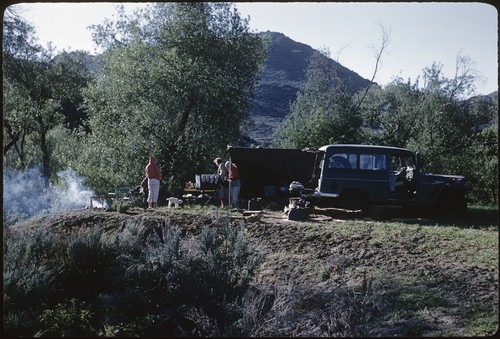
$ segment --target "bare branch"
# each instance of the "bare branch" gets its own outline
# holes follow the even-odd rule
[[[379,68],[381,67],[382,63],[382,56],[385,50],[388,46],[390,41],[390,37],[391,31],[387,28],[381,24],[379,24],[380,42],[380,46],[376,47],[377,46],[372,46],[372,48],[375,58],[375,66],[373,74],[371,80],[373,82],[375,78]]]
[[[381,24],[379,24],[379,29],[381,40],[379,47],[371,46],[374,52],[375,58],[375,65],[373,74],[371,79],[370,84],[366,89],[358,103],[355,109],[356,112],[360,107],[366,97],[371,86],[375,78],[379,68],[382,62],[382,56],[384,52],[388,46],[390,41],[390,35],[391,31],[387,28]]]

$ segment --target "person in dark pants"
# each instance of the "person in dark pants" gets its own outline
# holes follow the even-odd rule
[[[225,162],[225,166],[228,171],[229,190],[230,204],[233,208],[239,208],[240,181],[239,172],[236,164],[230,161]]]
[[[221,158],[215,158],[214,162],[217,168],[217,175],[219,175],[220,180],[216,192],[217,198],[219,199],[221,208],[224,208],[227,195],[228,185],[227,176],[228,172],[226,168],[224,163]]]

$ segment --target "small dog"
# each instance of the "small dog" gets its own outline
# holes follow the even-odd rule
[[[173,206],[175,206],[175,208],[179,208],[182,203],[183,205],[183,201],[182,200],[175,197],[171,197],[166,199],[168,202],[168,207],[171,208]]]

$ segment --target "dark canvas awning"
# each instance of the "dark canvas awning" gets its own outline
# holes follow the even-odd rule
[[[314,167],[316,157],[316,153],[308,152],[297,149],[250,148],[240,147],[229,147],[228,151],[231,161],[237,165],[240,173],[241,187],[240,196],[245,199],[258,197],[278,195],[281,193],[287,194],[289,185],[293,181],[299,181],[306,187],[314,188],[316,185],[310,182]]]

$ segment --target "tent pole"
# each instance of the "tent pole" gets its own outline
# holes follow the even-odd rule
[[[231,211],[232,206],[231,195],[231,180],[228,180],[229,184],[228,195],[228,204]],[[231,158],[231,154],[229,152],[229,162],[230,166],[229,166],[231,169],[232,162]],[[229,169],[227,169],[228,171],[228,176],[229,174]]]

